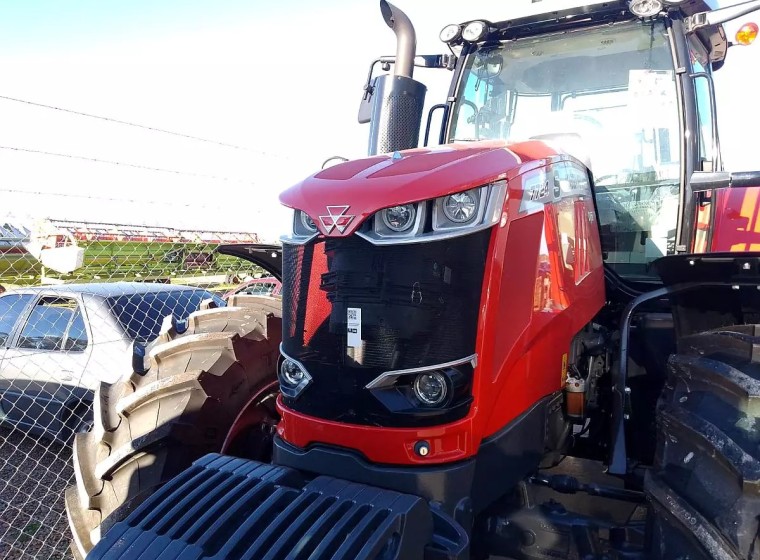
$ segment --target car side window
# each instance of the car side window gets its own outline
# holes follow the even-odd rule
[[[64,350],[69,351],[83,351],[87,348],[88,340],[84,319],[80,308],[77,308],[70,324],[64,345]]]
[[[0,297],[0,347],[7,344],[12,333],[15,325],[23,312],[33,297],[31,294],[8,294]]]
[[[73,324],[76,313],[81,318],[76,301],[68,298],[54,297],[43,297],[34,307],[21,333],[18,346],[20,348],[55,351],[64,349],[64,339],[69,326]],[[83,322],[81,331],[84,331]]]
[[[251,285],[243,291],[244,294],[253,295],[267,295],[271,294],[274,288],[274,284],[270,283],[257,283]]]

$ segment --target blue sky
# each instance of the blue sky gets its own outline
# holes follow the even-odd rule
[[[0,149],[0,213],[45,214],[55,217],[262,231],[271,239],[287,226],[277,203],[277,193],[312,172],[330,155],[361,156],[366,153],[367,128],[356,123],[356,112],[370,60],[396,51],[393,34],[382,21],[376,0],[284,0],[265,2],[259,0],[69,1],[0,1],[0,95],[101,115],[247,147],[240,150],[30,106],[0,98],[0,145],[63,154],[58,156]],[[760,112],[756,100],[760,85],[760,46],[731,49],[726,66],[718,75],[718,96],[725,160],[730,167],[760,167],[752,146],[760,128]],[[396,0],[414,22],[418,33],[418,52],[444,53],[437,34],[444,24],[478,18],[507,19],[509,2]],[[428,103],[444,101],[450,73],[427,70],[415,75],[429,85]]]

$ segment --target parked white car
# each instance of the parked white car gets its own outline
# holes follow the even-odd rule
[[[130,367],[133,343],[145,344],[157,336],[164,318],[172,314],[180,321],[197,309],[203,300],[211,298],[220,306],[226,305],[219,296],[198,288],[162,284],[118,282],[114,283],[78,284],[13,290],[0,295],[0,425],[11,425],[24,430],[66,441],[76,432],[87,428],[91,422],[93,393],[101,382],[114,383]]]

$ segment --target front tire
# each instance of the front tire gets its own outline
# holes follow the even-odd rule
[[[188,318],[186,331],[179,332],[170,317],[165,321],[160,336],[146,348],[145,371],[131,371],[114,385],[102,384],[95,396],[93,430],[75,435],[73,456],[77,486],[67,489],[65,498],[67,514],[74,539],[72,549],[77,556],[84,557],[111,526],[125,517],[160,486],[191,465],[193,461],[210,452],[221,452],[234,424],[249,406],[266,402],[266,412],[272,412],[273,397],[276,393],[276,373],[281,335],[281,305],[279,300],[267,297],[239,296],[231,299],[227,308],[210,308],[208,303]],[[251,457],[265,461],[269,457]]]

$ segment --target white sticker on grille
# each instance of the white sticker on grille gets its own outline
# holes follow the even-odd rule
[[[361,308],[347,308],[347,346],[353,348],[361,348]]]

